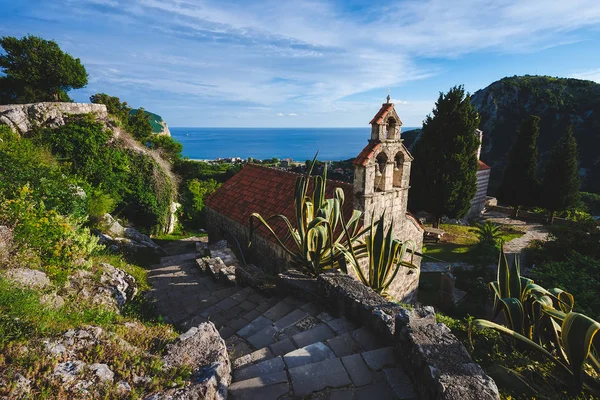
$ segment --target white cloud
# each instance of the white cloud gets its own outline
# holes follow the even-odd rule
[[[389,3],[371,3],[357,12],[349,12],[342,2],[307,0],[288,1],[268,0],[240,3],[231,1],[199,0],[47,0],[38,7],[27,9],[33,17],[47,18],[61,23],[50,25],[49,32],[72,53],[82,58],[90,73],[90,82],[99,90],[137,96],[140,103],[157,94],[167,96],[173,102],[198,104],[199,114],[220,122],[230,114],[232,105],[249,118],[275,119],[274,116],[294,116],[295,121],[308,126],[331,117],[332,113],[347,112],[353,126],[368,119],[385,96],[387,88],[439,74],[442,69],[438,61],[480,51],[517,53],[538,50],[583,39],[579,30],[600,25],[600,3],[596,0],[458,0],[450,3],[446,0],[408,0]],[[433,101],[405,99],[392,100],[403,109],[402,119],[420,121],[433,105]],[[373,103],[350,101],[363,93],[381,90],[382,96]],[[281,104],[297,111],[293,113],[275,113],[273,109],[284,109]],[[599,70],[579,73],[589,75],[588,79],[598,80]],[[73,26],[80,31],[55,31]],[[16,25],[26,34],[29,27]]]
[[[579,79],[595,81],[595,82],[600,83],[600,68],[589,70],[570,74],[570,76],[568,77]]]

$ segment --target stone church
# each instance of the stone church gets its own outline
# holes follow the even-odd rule
[[[345,194],[344,215],[346,220],[350,218],[353,208],[363,212],[363,225],[367,227],[373,217],[378,220],[384,212],[388,225],[393,219],[394,237],[402,241],[411,240],[415,242],[417,252],[422,250],[423,230],[418,221],[407,212],[407,205],[412,157],[402,142],[401,133],[402,123],[389,97],[371,121],[371,135],[367,145],[354,160],[354,184],[330,180],[327,184],[327,197],[332,197],[335,187],[341,188]],[[266,218],[281,213],[294,222],[294,187],[298,174],[282,170],[249,164],[224,184],[206,200],[206,211],[207,226],[212,241],[219,238],[235,239],[248,262],[252,262],[269,272],[280,272],[287,267],[287,256],[279,247],[270,233],[263,227],[258,228],[252,240],[252,246],[248,249],[250,215],[256,211]],[[419,275],[418,270],[402,268],[388,291],[393,297],[404,302],[415,302]],[[279,237],[286,237],[287,228],[283,222],[275,222],[272,226]],[[415,256],[413,262],[419,266],[421,257]],[[287,244],[292,244],[291,238],[287,238]]]

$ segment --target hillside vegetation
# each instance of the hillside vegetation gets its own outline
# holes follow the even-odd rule
[[[540,164],[544,163],[552,147],[566,130],[568,125],[573,125],[574,135],[578,143],[580,166],[584,168],[592,168],[595,162],[599,159],[598,150],[600,146],[600,84],[590,81],[576,79],[526,75],[503,78],[472,94],[471,103],[477,107],[481,117],[480,127],[484,132],[482,159],[494,168],[495,175],[501,173],[507,162],[507,155],[516,136],[518,128],[523,120],[530,115],[540,116],[539,156]]]

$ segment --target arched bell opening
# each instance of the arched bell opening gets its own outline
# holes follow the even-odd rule
[[[376,167],[375,174],[375,191],[385,191],[385,174],[387,166],[388,159],[386,154],[382,152],[376,158],[375,169]]]
[[[403,168],[404,162],[404,154],[400,151],[395,155],[394,160],[393,186],[396,187],[401,187],[402,185]]]
[[[388,140],[392,140],[396,139],[396,136],[397,122],[393,117],[389,117],[387,121],[387,132],[386,137]]]

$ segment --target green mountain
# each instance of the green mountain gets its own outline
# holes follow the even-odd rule
[[[480,129],[484,130],[482,160],[494,167],[496,176],[501,173],[507,161],[507,155],[514,140],[521,121],[529,115],[534,114],[540,117],[539,157],[540,163],[544,162],[551,148],[566,129],[569,124],[573,125],[580,153],[580,168],[591,168],[596,160],[600,158],[600,90],[600,84],[590,81],[575,79],[525,75],[504,78],[474,93],[471,101],[479,110],[481,117]]]
[[[148,117],[150,121],[152,128],[154,134],[164,134],[170,137],[170,132],[167,125],[164,121],[161,116],[145,110],[145,113]],[[129,114],[134,114],[138,109],[132,109]]]

